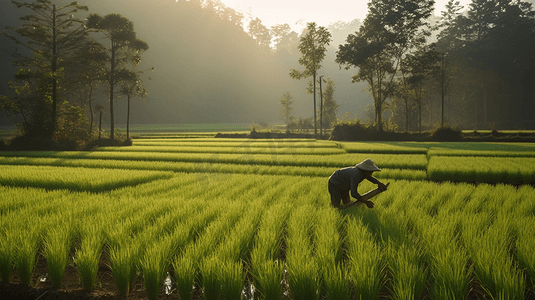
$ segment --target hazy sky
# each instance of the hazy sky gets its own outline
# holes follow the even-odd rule
[[[357,18],[364,20],[367,13],[367,6],[368,0],[328,0],[324,1],[318,0],[272,0],[268,1],[262,0],[220,0],[225,4],[230,7],[242,12],[247,18],[249,13],[253,16],[261,19],[264,25],[270,26],[287,23],[295,29],[302,28],[306,25],[306,22],[315,22],[322,26],[326,26],[337,21],[350,21]],[[436,9],[435,14],[440,16],[440,11],[444,10],[444,6],[447,4],[448,0],[436,0]],[[459,0],[466,9],[471,0]],[[294,25],[301,20],[302,25]]]

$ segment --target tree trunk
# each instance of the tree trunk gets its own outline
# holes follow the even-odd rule
[[[56,128],[57,110],[57,73],[56,75],[57,69],[57,52],[56,29],[56,6],[54,3],[52,14],[53,14],[52,19],[52,51],[53,53],[51,66],[52,68],[52,109],[51,124],[50,133],[52,138],[54,132]]]
[[[317,135],[317,122],[316,105],[316,75],[314,72],[313,79],[313,90],[314,108],[314,134]]]
[[[130,102],[131,98],[129,94],[127,97],[128,104],[127,107],[127,141],[129,138],[129,128],[130,112]]]
[[[322,137],[323,133],[323,102],[322,85],[322,77],[321,75],[319,79],[320,87],[320,134]]]
[[[90,124],[89,133],[91,136],[93,124],[94,122],[94,118],[92,104],[92,93],[93,89],[92,85],[90,85],[89,100],[90,118]]]
[[[114,88],[115,80],[114,76],[115,70],[115,43],[112,39],[111,46],[111,61],[110,74],[109,85],[110,83],[109,90],[110,114],[111,121],[110,140],[114,142],[114,112],[113,108],[114,96]]]
[[[102,123],[102,111],[100,111],[99,122],[99,135],[98,139],[100,140],[101,139],[102,125],[101,127]]]

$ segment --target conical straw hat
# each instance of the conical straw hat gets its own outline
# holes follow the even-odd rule
[[[373,162],[371,159],[367,159],[356,165],[356,167],[364,171],[381,171]]]

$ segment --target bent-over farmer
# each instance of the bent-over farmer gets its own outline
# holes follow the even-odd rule
[[[350,195],[357,200],[356,201],[367,205],[369,208],[373,208],[374,203],[368,200],[368,195],[360,195],[357,190],[359,183],[366,179],[371,182],[378,185],[378,188],[382,191],[386,190],[387,186],[381,182],[376,178],[372,176],[373,172],[381,170],[369,158],[352,167],[348,167],[337,170],[329,177],[328,189],[331,197],[331,203],[335,208],[340,208],[340,201],[342,200],[345,205],[351,204]]]

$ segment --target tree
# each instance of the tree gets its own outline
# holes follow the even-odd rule
[[[287,128],[290,121],[291,115],[292,110],[293,110],[292,106],[293,102],[293,98],[288,91],[283,96],[280,101],[280,103],[282,107],[279,111],[279,116],[284,119]]]
[[[346,69],[353,67],[360,69],[354,77],[352,82],[367,81],[374,100],[375,112],[375,120],[377,128],[382,132],[382,108],[387,98],[393,94],[395,76],[403,59],[408,52],[416,46],[425,42],[425,37],[430,34],[421,27],[427,25],[426,20],[432,13],[434,0],[371,0],[368,5],[369,12],[359,31],[354,34],[349,35],[344,45],[340,45],[336,57],[336,62],[341,65],[345,65]]]
[[[129,135],[130,113],[130,107],[131,99],[137,96],[143,98],[146,96],[147,92],[146,88],[144,87],[140,78],[140,74],[143,72],[135,72],[128,70],[122,70],[119,74],[119,78],[121,78],[121,85],[119,91],[120,95],[127,97],[127,141],[130,137]]]
[[[93,107],[93,93],[100,83],[106,80],[106,67],[107,55],[105,47],[92,39],[88,39],[84,44],[84,46],[75,54],[75,58],[71,66],[67,71],[66,82],[70,86],[75,87],[75,92],[72,96],[73,98],[78,97],[81,101],[81,107],[89,107],[89,114],[90,118],[89,125],[89,133],[93,131],[94,118]]]
[[[280,24],[278,25],[272,26],[270,31],[271,35],[274,39],[275,47],[276,52],[279,53],[285,49],[289,54],[292,54],[297,45],[299,41],[298,35],[295,31],[291,31],[291,27],[287,24]]]
[[[413,97],[418,109],[418,127],[420,134],[422,130],[422,103],[424,94],[423,81],[437,73],[438,65],[440,58],[440,54],[435,49],[435,44],[430,45],[427,45],[420,48],[413,54],[408,55],[405,60],[403,68],[408,75],[407,80],[406,80],[411,92],[413,93]]]
[[[323,90],[323,97],[324,101],[323,108],[324,112],[323,115],[323,127],[327,128],[331,127],[333,122],[337,121],[337,114],[339,106],[334,98],[335,83],[332,79],[328,78],[326,81],[326,87],[324,92]]]
[[[46,138],[52,138],[56,128],[59,93],[59,84],[63,77],[65,69],[71,61],[70,57],[80,49],[81,43],[86,37],[86,32],[81,21],[73,17],[80,10],[88,10],[87,6],[80,6],[77,1],[67,5],[58,7],[49,0],[37,0],[37,2],[29,3],[12,1],[17,7],[30,9],[33,13],[19,18],[25,22],[18,28],[7,27],[12,33],[3,32],[5,36],[13,40],[16,44],[23,45],[30,53],[24,53],[18,52],[14,54],[15,58],[14,64],[25,69],[18,72],[21,79],[28,80],[35,79],[36,87],[40,91],[32,101],[39,101],[46,102],[50,99],[51,104],[37,105],[38,109],[47,109],[50,105],[49,116],[40,127],[45,129]],[[36,112],[39,114],[44,112]]]
[[[255,20],[251,20],[248,26],[249,34],[263,49],[267,49],[269,48],[271,43],[271,39],[270,30],[262,24],[262,21],[258,18],[253,19]]]
[[[307,24],[307,31],[301,38],[298,48],[302,55],[302,56],[298,61],[301,65],[305,67],[305,71],[300,71],[292,69],[290,73],[290,77],[297,80],[304,78],[312,77],[313,86],[314,110],[314,131],[317,136],[316,91],[316,78],[318,70],[322,68],[321,63],[325,57],[327,48],[331,41],[331,35],[327,30],[327,29],[321,26],[317,27],[316,23],[312,22]]]
[[[108,41],[106,47],[108,56],[107,81],[109,92],[110,118],[111,126],[110,139],[114,141],[114,112],[113,105],[115,98],[115,88],[123,82],[119,74],[126,69],[128,64],[139,65],[141,62],[141,53],[149,49],[148,44],[142,40],[136,37],[133,23],[129,20],[119,14],[108,14],[103,17],[97,14],[90,14],[86,22],[87,27],[103,34]]]

